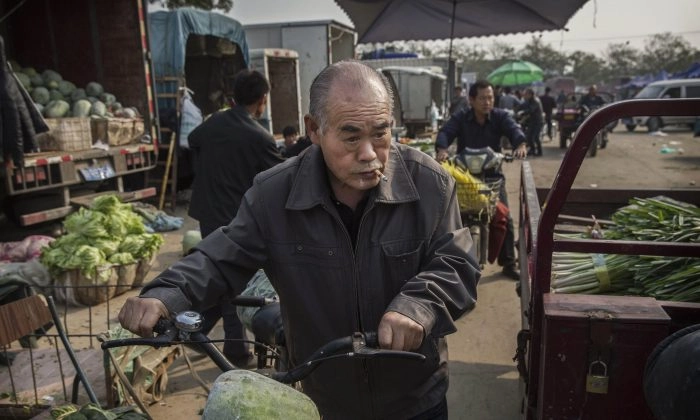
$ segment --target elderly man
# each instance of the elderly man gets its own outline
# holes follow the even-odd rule
[[[263,267],[280,298],[284,328],[292,365],[301,362],[327,341],[359,331],[377,331],[381,348],[422,352],[428,358],[423,362],[379,358],[371,360],[335,359],[321,365],[303,382],[303,389],[317,405],[324,419],[431,419],[446,418],[446,393],[448,382],[446,335],[456,331],[454,321],[474,305],[479,274],[468,229],[462,229],[454,181],[434,160],[420,151],[391,142],[392,94],[387,80],[373,69],[356,61],[339,62],[323,70],[311,85],[309,114],[305,116],[306,130],[314,144],[303,153],[257,176],[232,223],[206,237],[191,254],[169,268],[143,289],[141,296],[128,299],[119,316],[123,327],[147,337],[158,319],[189,308],[201,309],[241,292],[256,269]]]

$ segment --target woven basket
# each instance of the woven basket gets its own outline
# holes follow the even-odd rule
[[[117,266],[115,268],[117,272],[117,285],[115,295],[119,295],[128,291],[133,287],[134,282],[136,278],[138,263],[129,264]]]
[[[49,132],[36,137],[39,148],[43,151],[78,151],[87,150],[92,147],[92,135],[90,123],[90,118],[46,118],[46,122],[50,130]]]
[[[142,119],[134,118],[92,118],[90,122],[91,126],[92,138],[94,142],[100,141],[111,146],[119,146],[137,142],[144,134],[144,123]]]
[[[71,303],[74,301],[79,304],[90,306],[96,305],[107,301],[116,295],[118,276],[117,270],[112,266],[98,268],[97,274],[94,278],[86,275],[80,270],[68,270],[61,273],[57,280],[58,286],[65,286],[66,300]]]
[[[146,276],[150,270],[155,260],[155,254],[151,258],[139,260],[137,264],[136,275],[132,287],[136,288],[141,286]]]

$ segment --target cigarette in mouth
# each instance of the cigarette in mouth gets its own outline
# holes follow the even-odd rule
[[[381,177],[382,181],[387,182],[388,180],[388,179],[378,168],[377,170],[376,168],[375,173]]]

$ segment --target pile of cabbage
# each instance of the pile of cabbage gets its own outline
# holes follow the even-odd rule
[[[149,259],[158,251],[163,242],[162,235],[148,233],[140,216],[132,210],[131,205],[122,203],[115,195],[104,195],[95,198],[90,208],[83,208],[67,217],[64,223],[65,233],[43,249],[40,259],[52,275],[56,276],[64,271],[78,269],[89,278],[95,278],[99,269],[115,265],[126,265]]]

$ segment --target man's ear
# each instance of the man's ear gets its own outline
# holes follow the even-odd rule
[[[304,115],[305,128],[306,126],[306,132],[309,137],[314,144],[320,144],[320,127],[313,117],[309,114]]]

